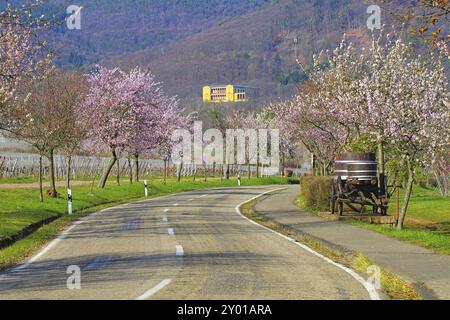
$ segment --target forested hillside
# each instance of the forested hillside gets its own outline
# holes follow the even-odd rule
[[[138,64],[148,66],[165,82],[170,93],[177,94],[193,103],[200,101],[201,85],[208,83],[244,83],[260,88],[261,96],[260,102],[288,96],[292,93],[298,83],[305,79],[305,74],[298,64],[298,59],[308,68],[313,53],[325,49],[336,47],[345,31],[355,42],[367,42],[370,38],[366,28],[367,6],[362,0],[279,0],[261,10],[249,13],[213,27],[177,42],[111,58],[104,61],[113,64],[117,64],[127,67]]]
[[[367,6],[364,0],[119,0],[78,0],[77,5],[82,5],[82,29],[69,31],[63,26],[49,35],[50,42],[58,53],[57,64],[67,68],[81,68],[88,71],[94,64],[118,65],[128,68],[138,65],[151,68],[155,75],[165,83],[165,89],[171,94],[175,94],[190,104],[200,104],[201,86],[210,83],[242,83],[260,88],[260,102],[289,96],[306,76],[298,64],[298,59],[308,68],[313,53],[336,46],[345,32],[358,41],[368,41],[369,37],[366,26]],[[66,6],[74,3],[69,0],[46,0],[45,13],[56,13],[64,18]],[[16,0],[12,3],[23,3],[25,0]]]
[[[230,18],[241,15],[270,3],[273,0],[130,0],[79,0],[75,2],[71,0],[44,0],[45,5],[44,10],[46,14],[54,14],[64,18],[67,6],[74,4],[83,7],[82,14],[82,29],[78,31],[68,31],[64,25],[58,29],[57,35],[50,35],[51,41],[60,54],[58,63],[65,66],[81,66],[99,62],[104,57],[150,48],[156,45],[178,40],[211,27]],[[8,3],[19,4],[30,2],[30,0],[7,0]]]

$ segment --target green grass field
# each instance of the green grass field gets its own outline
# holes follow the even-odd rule
[[[439,224],[443,227],[449,227],[450,221],[450,197],[442,197],[436,190],[423,188],[415,186],[409,208],[407,219],[407,225],[416,225],[414,224],[425,225]],[[395,214],[395,205],[393,202],[389,210],[390,214]],[[403,200],[403,190],[400,194],[400,200]],[[446,230],[450,233],[450,229]]]
[[[435,190],[423,188],[415,186],[413,192],[408,211],[405,223],[405,229],[400,231],[395,229],[378,225],[372,225],[364,223],[353,223],[355,224],[396,238],[414,243],[434,250],[439,253],[450,254],[450,197],[443,197]],[[396,215],[395,195],[390,204],[389,215]],[[403,199],[404,189],[400,194],[400,207]]]
[[[74,215],[66,216],[67,204],[66,194],[61,194],[59,198],[53,199],[46,197],[44,203],[38,202],[38,189],[0,189],[0,239],[14,235],[30,224],[35,223],[56,215],[63,214],[63,217],[39,229],[29,236],[0,251],[0,270],[9,267],[30,255],[52,238],[65,227],[75,220],[97,210],[134,200],[142,199],[144,195],[144,188],[143,183],[131,184],[125,181],[119,186],[111,181],[104,190],[95,188],[91,191],[91,185],[74,186],[72,190]],[[180,184],[170,179],[167,184],[157,181],[149,184],[149,193],[150,197],[186,191],[222,187],[237,186],[236,178],[229,180],[212,179],[206,182],[200,179],[195,182],[184,180]],[[242,186],[277,184],[287,184],[287,179],[279,177],[242,180]],[[58,192],[63,192],[63,188],[59,188]]]
[[[8,177],[6,178],[4,177],[0,179],[0,185],[3,184],[12,184],[31,183],[35,183],[37,182],[37,178],[33,177],[17,177],[11,178],[13,177]],[[48,181],[47,179],[43,179],[43,181]]]

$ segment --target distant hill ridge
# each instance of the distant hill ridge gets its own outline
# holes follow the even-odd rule
[[[336,47],[345,31],[358,41],[366,42],[369,38],[366,27],[367,5],[363,0],[119,0],[78,0],[77,5],[83,6],[82,31],[69,31],[64,27],[49,35],[51,42],[59,53],[58,64],[65,67],[88,70],[95,64],[117,65],[127,68],[137,65],[150,68],[164,83],[167,93],[178,95],[186,104],[201,104],[201,86],[211,83],[236,83],[258,87],[261,93],[260,102],[286,97],[293,93],[297,84],[307,78],[296,62],[297,58],[308,65],[313,53],[323,49]],[[46,0],[46,12],[56,12],[63,15],[67,6],[74,3],[70,0]],[[21,3],[25,1],[15,0],[12,2]]]
[[[262,8],[234,18],[178,41],[165,45],[108,58],[103,62],[128,67],[135,65],[148,66],[165,84],[168,92],[179,95],[191,103],[200,103],[201,86],[210,83],[240,83],[260,88],[261,95],[259,103],[290,96],[295,90],[297,84],[307,77],[299,67],[297,59],[308,65],[313,54],[323,49],[334,48],[338,45],[344,32],[348,33],[354,42],[367,43],[370,38],[366,25],[367,15],[367,5],[359,0],[279,0]]]

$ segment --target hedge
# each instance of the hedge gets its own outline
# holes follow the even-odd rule
[[[330,197],[332,181],[332,177],[309,176],[301,178],[301,196],[305,207],[310,209],[322,211],[328,211],[330,207]]]

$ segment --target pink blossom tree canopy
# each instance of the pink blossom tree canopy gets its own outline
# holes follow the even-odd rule
[[[104,187],[110,171],[117,159],[117,152],[124,149],[137,157],[141,154],[151,150],[161,137],[166,135],[170,128],[167,124],[175,120],[179,111],[176,99],[165,96],[160,85],[149,72],[144,72],[138,68],[125,72],[117,68],[109,69],[100,66],[98,71],[88,76],[89,90],[85,101],[80,108],[80,114],[85,121],[89,123],[90,131],[90,138],[100,145],[109,149],[112,155],[111,161],[100,182],[98,187]]]
[[[407,190],[397,228],[402,228],[412,190],[416,167],[429,167],[448,155],[450,139],[448,125],[450,118],[448,103],[448,82],[445,69],[448,51],[445,45],[440,45],[436,53],[421,56],[417,53],[412,44],[404,42],[398,35],[393,42],[391,35],[381,36],[374,38],[370,49],[362,49],[359,54],[351,45],[343,41],[339,47],[331,53],[323,53],[314,58],[314,67],[308,83],[304,85],[295,97],[272,108],[278,123],[299,140],[325,165],[330,164],[338,152],[350,150],[362,140],[368,149],[377,144],[379,152],[380,171],[384,174],[384,153],[386,149],[390,157],[403,160],[408,173]]]

